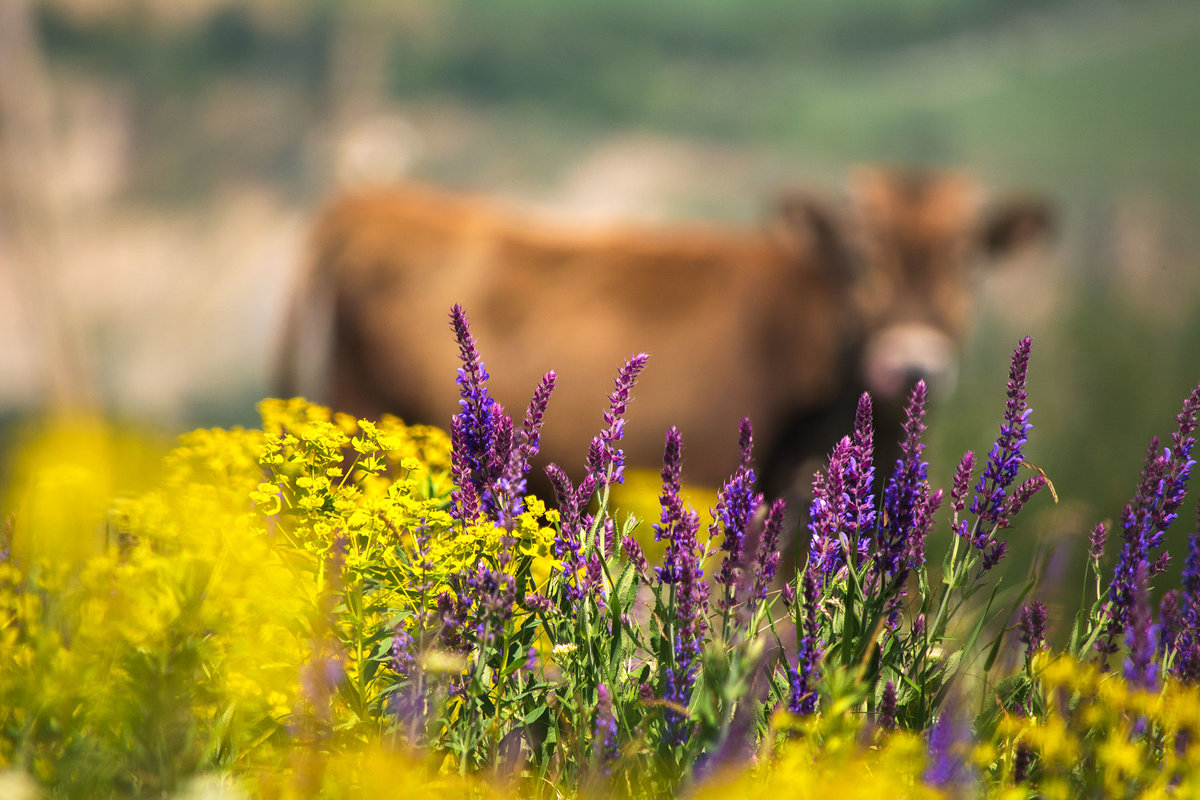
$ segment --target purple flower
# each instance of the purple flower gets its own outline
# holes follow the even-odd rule
[[[750,466],[751,460],[752,432],[750,422],[747,418],[742,418],[739,429],[740,453],[739,466],[718,492],[718,499],[713,514],[714,520],[710,527],[710,537],[715,538],[720,532],[724,534],[721,547],[725,557],[714,580],[724,588],[718,602],[720,610],[728,610],[734,605],[736,591],[743,566],[745,541],[749,527],[764,497],[754,490],[755,475]]]
[[[667,433],[664,451],[662,510],[661,522],[655,526],[657,540],[667,540],[662,566],[656,569],[661,587],[670,589],[674,617],[668,621],[671,646],[670,664],[663,669],[663,696],[669,705],[666,714],[667,730],[665,736],[670,744],[679,744],[687,739],[686,715],[678,709],[687,709],[695,679],[704,629],[705,604],[708,588],[704,581],[696,535],[699,527],[698,518],[694,511],[685,511],[679,495],[682,453],[681,437],[677,428],[673,427]]]
[[[639,543],[631,536],[626,536],[621,541],[621,547],[627,559],[632,563],[639,574],[645,575],[647,568],[647,561],[643,551]]]
[[[563,564],[564,574],[569,577],[563,586],[569,599],[574,602],[583,596],[583,588],[579,583],[579,572],[585,565],[582,550],[582,538],[583,524],[579,514],[580,501],[578,492],[573,486],[563,470],[555,464],[551,464],[546,467],[545,472],[555,493],[559,507],[560,517],[558,530],[553,547],[554,554]]]
[[[885,583],[902,581],[907,572],[924,562],[924,543],[932,526],[934,513],[940,504],[942,496],[940,492],[931,492],[927,477],[929,464],[922,460],[924,445],[921,440],[925,430],[924,419],[927,393],[924,381],[918,381],[912,390],[906,412],[904,427],[905,437],[901,444],[901,455],[885,488],[883,506],[886,525],[880,535],[879,570]]]
[[[952,704],[948,703],[928,733],[929,759],[929,766],[924,777],[927,784],[935,788],[950,787],[967,783],[970,777],[968,770],[968,756],[970,737],[970,728],[966,721],[960,718]]]
[[[397,625],[394,632],[392,646],[390,651],[391,657],[391,669],[403,679],[408,678],[415,663],[415,659],[411,650],[413,642],[412,637],[401,625]]]
[[[799,634],[796,666],[788,670],[790,689],[788,708],[792,713],[810,715],[816,712],[818,697],[816,688],[819,678],[819,666],[821,658],[821,645],[819,637],[820,578],[811,560],[801,581],[802,600],[797,610]]]
[[[793,583],[789,582],[782,585],[781,590],[781,597],[783,601],[785,609],[790,611],[794,605],[796,597],[795,587]]]
[[[1100,521],[1092,530],[1089,535],[1089,559],[1094,563],[1098,564],[1103,555],[1108,532],[1106,523]]]
[[[1044,647],[1045,637],[1046,609],[1041,600],[1036,600],[1023,607],[1020,625],[1020,641],[1026,645],[1026,662],[1030,660],[1035,653]]]
[[[1115,637],[1125,632],[1136,601],[1138,574],[1144,567],[1148,578],[1155,566],[1151,562],[1153,551],[1161,546],[1167,527],[1178,517],[1178,510],[1186,494],[1186,485],[1196,462],[1190,457],[1195,441],[1193,434],[1200,405],[1200,383],[1185,400],[1177,419],[1178,428],[1171,438],[1172,447],[1162,448],[1156,436],[1150,442],[1136,494],[1122,513],[1123,541],[1121,554],[1108,590],[1107,617],[1107,640],[1097,644],[1103,651],[1114,652]]]
[[[814,478],[809,528],[812,533],[810,548],[810,559],[814,559],[822,586],[843,567],[847,556],[856,560],[865,553],[870,544],[869,534],[873,531],[874,514],[873,501],[867,476],[870,471],[870,464],[862,460],[864,455],[859,447],[847,436],[834,445],[825,473],[818,472]]]
[[[1171,672],[1179,679],[1189,683],[1200,683],[1200,505],[1198,503],[1196,527],[1188,536],[1188,552],[1181,578],[1182,587],[1175,602],[1176,608],[1170,618],[1166,610],[1167,597],[1164,597],[1164,611],[1160,615],[1164,629],[1168,632],[1163,641],[1170,637],[1170,646],[1176,653]]]
[[[1157,688],[1158,678],[1158,666],[1154,660],[1157,648],[1154,636],[1149,599],[1149,573],[1147,565],[1143,562],[1139,566],[1135,581],[1135,599],[1128,621],[1126,636],[1128,655],[1124,664],[1124,676],[1131,685],[1151,690]]]
[[[463,596],[455,597],[452,593],[443,592],[438,595],[437,602],[438,616],[440,623],[439,638],[445,648],[453,652],[465,652],[471,648],[465,636],[466,621],[470,608],[474,601],[469,597]]]
[[[528,591],[525,595],[525,604],[527,609],[532,612],[545,614],[550,612],[553,607],[552,601],[548,598],[542,595]]]
[[[991,523],[1000,528],[1006,527],[1009,521],[1005,514],[1007,492],[1018,472],[1023,459],[1022,449],[1033,426],[1027,421],[1033,409],[1027,408],[1026,378],[1032,339],[1025,337],[1018,345],[1013,354],[1007,391],[1008,399],[999,437],[995,440],[983,473],[976,486],[971,512],[983,522]],[[977,541],[976,546],[982,549],[986,546],[986,541]]]
[[[475,634],[479,644],[490,644],[496,640],[504,626],[512,616],[516,593],[515,578],[511,575],[488,568],[481,560],[475,570],[467,573],[465,584],[474,601],[475,615]]]
[[[619,755],[617,744],[618,730],[617,723],[614,713],[611,692],[605,684],[599,684],[597,688],[597,699],[593,738],[595,744],[596,756],[604,773],[608,774]]]
[[[451,497],[459,519],[470,520],[481,508],[494,516],[495,500],[491,492],[491,484],[500,474],[503,464],[498,451],[498,443],[506,456],[511,443],[511,434],[508,443],[501,443],[497,423],[503,413],[489,393],[485,384],[489,377],[470,331],[467,316],[460,305],[456,304],[451,309],[451,326],[459,346],[459,354],[462,365],[458,370],[456,380],[460,390],[460,411],[451,419],[452,467],[456,488]],[[511,433],[511,420],[508,429]]]
[[[507,511],[514,517],[520,513],[522,501],[526,488],[531,459],[540,451],[540,431],[547,406],[555,385],[556,374],[552,369],[540,380],[531,399],[520,431],[516,436],[503,472],[497,483],[497,493],[503,496],[499,506]]]
[[[1024,482],[1016,489],[1008,500],[1003,515],[1003,519],[1010,520],[1017,515],[1028,501],[1040,490],[1048,484],[1045,476],[1037,475]]]
[[[764,526],[764,531],[757,556],[754,577],[749,600],[750,607],[755,608],[766,599],[771,584],[774,579],[780,561],[779,538],[783,527],[786,511],[786,502],[782,499],[776,499],[768,511]],[[784,586],[785,591],[789,589],[789,585]]]
[[[898,701],[897,694],[893,681],[887,680],[884,687],[877,713],[877,725],[886,730],[894,730],[897,726],[896,714]]]
[[[624,452],[615,445],[623,438],[625,422],[623,416],[631,399],[631,391],[650,356],[643,352],[631,357],[618,372],[613,393],[609,396],[610,404],[603,417],[607,426],[593,442],[588,461],[589,477],[593,478],[597,486],[623,482]]]
[[[535,390],[520,432],[515,432],[512,419],[490,395],[486,386],[488,375],[484,362],[478,352],[476,339],[471,335],[467,316],[460,305],[456,304],[451,309],[451,327],[459,346],[460,367],[456,379],[460,391],[459,412],[451,419],[452,471],[455,487],[452,497],[452,508],[459,519],[472,520],[482,512],[503,526],[521,511],[530,459],[539,451],[542,419],[555,383],[555,374],[552,370],[542,378]]]

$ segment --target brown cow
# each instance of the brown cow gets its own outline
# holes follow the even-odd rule
[[[452,303],[463,304],[489,369],[492,392],[514,415],[521,413],[540,375],[552,368],[559,374],[543,432],[542,453],[571,472],[581,467],[619,366],[635,351],[651,353],[628,414],[624,445],[630,465],[658,467],[666,428],[678,424],[684,438],[686,480],[716,486],[736,464],[737,422],[745,414],[752,419],[764,470],[779,478],[793,456],[824,455],[836,434],[849,429],[857,392],[869,388],[883,411],[919,376],[932,381],[948,377],[971,316],[971,261],[1008,252],[1048,227],[1045,206],[1025,201],[999,205],[985,215],[977,185],[964,174],[862,169],[853,178],[853,201],[843,207],[800,192],[782,196],[769,223],[758,228],[612,226],[601,228],[552,224],[482,199],[413,184],[365,191],[339,200],[323,214],[315,232],[313,261],[296,300],[285,337],[284,386],[358,415],[398,414],[409,421],[447,425],[456,408],[456,347],[446,321]],[[303,365],[313,374],[307,387],[294,382]]]

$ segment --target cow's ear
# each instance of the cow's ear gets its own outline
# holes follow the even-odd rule
[[[773,203],[769,228],[772,237],[781,248],[796,258],[798,262],[820,268],[837,270],[845,262],[848,249],[840,212],[836,205],[828,199],[806,192],[791,190],[777,195]]]
[[[980,235],[980,244],[985,255],[991,259],[1000,259],[1016,255],[1047,243],[1054,235],[1056,224],[1054,207],[1047,201],[1034,197],[1016,197],[996,203],[985,214]]]

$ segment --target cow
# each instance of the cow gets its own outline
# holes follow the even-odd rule
[[[858,393],[870,390],[882,419],[897,415],[910,385],[919,377],[932,384],[949,380],[971,318],[976,263],[995,260],[1039,239],[1049,227],[1050,209],[1041,200],[1021,197],[985,206],[979,184],[965,172],[865,167],[852,173],[850,199],[840,203],[808,190],[781,191],[762,225],[740,227],[705,224],[583,226],[552,222],[491,199],[415,183],[365,189],[337,200],[322,213],[314,228],[310,263],[299,284],[284,335],[281,387],[364,417],[393,412],[407,421],[446,425],[457,407],[456,346],[446,322],[452,303],[463,305],[488,366],[491,391],[510,412],[520,413],[543,372],[555,368],[559,377],[542,432],[542,457],[567,469],[581,468],[618,368],[633,353],[645,350],[652,356],[634,392],[623,443],[628,465],[654,468],[661,463],[665,430],[675,424],[683,434],[685,480],[714,487],[737,465],[739,417],[752,419],[764,488],[781,493],[804,458],[825,454],[837,435],[850,430]]]

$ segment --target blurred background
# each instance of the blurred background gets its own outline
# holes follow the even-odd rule
[[[835,188],[851,165],[862,161],[967,166],[996,188],[1042,191],[1061,208],[1060,235],[1047,258],[987,277],[979,320],[954,395],[939,399],[930,419],[933,475],[944,486],[964,448],[985,452],[999,427],[1009,355],[1020,335],[1035,337],[1029,392],[1035,426],[1027,456],[1052,478],[1062,502],[1039,497],[1014,533],[1012,570],[1028,569],[1034,538],[1061,545],[1052,569],[1074,570],[1089,527],[1104,518],[1118,522],[1151,435],[1169,436],[1183,396],[1200,378],[1200,5],[1169,0],[802,0],[608,0],[601,2],[418,0],[343,3],[296,0],[2,0],[0,18],[0,414],[17,421],[53,402],[92,406],[169,431],[204,425],[254,424],[253,402],[270,392],[270,366],[285,300],[303,256],[306,227],[315,211],[341,187],[409,175],[492,192],[573,217],[755,221],[772,189],[800,181]],[[1177,570],[1195,510],[1194,491],[1173,539]]]

